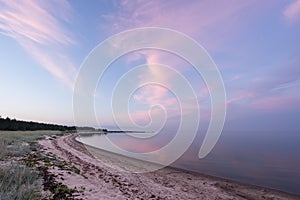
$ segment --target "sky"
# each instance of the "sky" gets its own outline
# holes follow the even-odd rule
[[[41,1],[22,0],[18,1],[0,0],[0,106],[0,115],[18,119],[70,125],[74,124],[73,109],[73,94],[77,76],[84,60],[97,45],[113,35],[133,28],[154,27],[166,28],[180,32],[192,38],[205,49],[218,68],[223,81],[227,97],[226,102],[227,110],[224,130],[300,130],[300,45],[300,0],[263,1],[253,0],[249,1],[227,0],[213,1],[207,0],[175,1],[112,1],[108,0],[98,1],[65,1],[61,0]],[[101,126],[110,127],[115,126],[111,106],[114,89],[121,77],[140,65],[145,65],[149,67],[131,80],[137,88],[128,99],[129,105],[127,109],[135,125],[144,126],[154,119],[163,119],[166,115],[169,126],[177,126],[182,115],[179,108],[188,110],[199,109],[201,122],[209,122],[211,109],[209,92],[202,78],[188,62],[171,53],[152,49],[146,49],[122,56],[111,64],[99,82],[95,94],[95,113]],[[149,66],[158,63],[169,66],[188,80],[196,96],[199,108],[191,108],[189,104],[178,105],[178,99],[174,93],[158,84],[140,85],[142,80],[153,80],[164,82],[175,87],[180,87],[172,73],[165,73],[158,67]],[[117,117],[126,120],[124,110],[116,110]],[[87,120],[86,125],[97,126]]]

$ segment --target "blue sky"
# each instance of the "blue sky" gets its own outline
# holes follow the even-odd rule
[[[1,0],[0,5],[0,93],[0,115],[20,119],[73,125],[72,101],[74,85],[80,66],[84,59],[93,48],[111,35],[133,28],[152,27],[169,28],[183,33],[193,38],[206,49],[218,67],[223,78],[227,96],[227,108],[226,129],[242,130],[246,129],[271,130],[286,129],[299,130],[300,104],[300,27],[300,0],[264,1],[239,1],[235,0],[223,1],[77,1],[11,1]],[[116,81],[125,73],[134,67],[141,64],[161,63],[173,67],[189,80],[196,94],[204,121],[209,119],[209,95],[201,77],[194,73],[192,66],[168,53],[151,50],[146,50],[127,55],[114,62],[99,84],[95,96],[96,112],[101,123],[106,126],[114,125],[109,108],[111,92]],[[168,110],[170,121],[179,122],[175,96],[160,86],[152,85],[136,91],[130,101],[130,111],[136,123],[143,125],[149,121],[148,110],[152,104],[163,104]],[[157,73],[157,77],[172,82],[173,78]],[[152,115],[161,114],[161,110],[154,109]]]

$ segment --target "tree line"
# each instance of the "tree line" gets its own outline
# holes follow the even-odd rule
[[[47,130],[66,131],[75,131],[77,127],[73,126],[66,126],[53,124],[41,123],[29,121],[24,121],[13,119],[8,118],[10,117],[4,118],[3,119],[0,115],[0,130],[13,131],[28,131],[43,130]],[[86,128],[94,129],[95,128],[89,127]]]

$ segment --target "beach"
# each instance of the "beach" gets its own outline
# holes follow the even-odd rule
[[[109,165],[100,159],[95,159],[93,155],[79,142],[75,140],[77,134],[63,135],[65,136],[44,139],[39,141],[41,153],[49,158],[54,159],[67,164],[61,165],[52,165],[46,169],[48,177],[52,177],[52,181],[61,185],[67,186],[71,191],[68,197],[70,199],[149,199],[300,199],[299,196],[293,195],[270,189],[245,184],[182,170],[168,167],[153,172],[141,173],[129,173]]]

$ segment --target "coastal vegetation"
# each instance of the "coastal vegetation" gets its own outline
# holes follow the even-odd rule
[[[47,130],[66,131],[72,131],[76,130],[76,127],[74,126],[67,126],[52,124],[41,123],[29,121],[30,122],[20,120],[12,119],[8,118],[10,117],[2,118],[0,115],[0,130],[13,131],[18,131],[16,130],[25,131],[43,130]]]
[[[72,197],[73,193],[79,193],[84,190],[81,188],[69,188],[63,184],[55,181],[55,175],[49,173],[49,168],[55,167],[78,174],[80,174],[80,170],[70,163],[61,160],[54,155],[46,155],[43,151],[38,143],[38,140],[47,138],[54,139],[59,136],[66,134],[84,130],[87,131],[106,131],[106,129],[96,129],[92,127],[86,127],[66,126],[54,124],[50,124],[12,119],[8,117],[4,118],[0,117],[0,200],[9,200],[13,199],[18,200],[26,200],[45,199],[67,199]]]
[[[83,191],[83,188],[69,188],[63,184],[55,181],[55,176],[49,172],[49,169],[54,167],[79,174],[82,172],[72,164],[59,159],[54,155],[46,155],[41,148],[37,141],[46,137],[53,139],[57,137],[66,134],[60,131],[0,131],[0,200],[9,200],[13,199],[18,200],[56,199],[67,199],[73,195],[73,193],[79,193]]]
[[[84,130],[85,131],[108,131],[105,129],[95,129],[94,127],[82,126],[84,127],[72,126],[58,125],[56,124],[42,123],[30,121],[26,121],[14,119],[12,119],[8,117],[4,118],[0,116],[0,130],[7,131],[30,131],[45,130],[58,131],[75,132],[76,130],[80,131]]]
[[[38,171],[34,168],[27,165],[22,159],[31,153],[36,151],[38,147],[37,140],[44,138],[45,135],[61,135],[61,132],[45,131],[35,132],[37,131],[26,131],[28,132],[16,131],[13,132],[9,131],[0,131],[0,200],[11,199],[25,199],[31,200],[40,199],[41,195],[41,191],[42,179]]]

